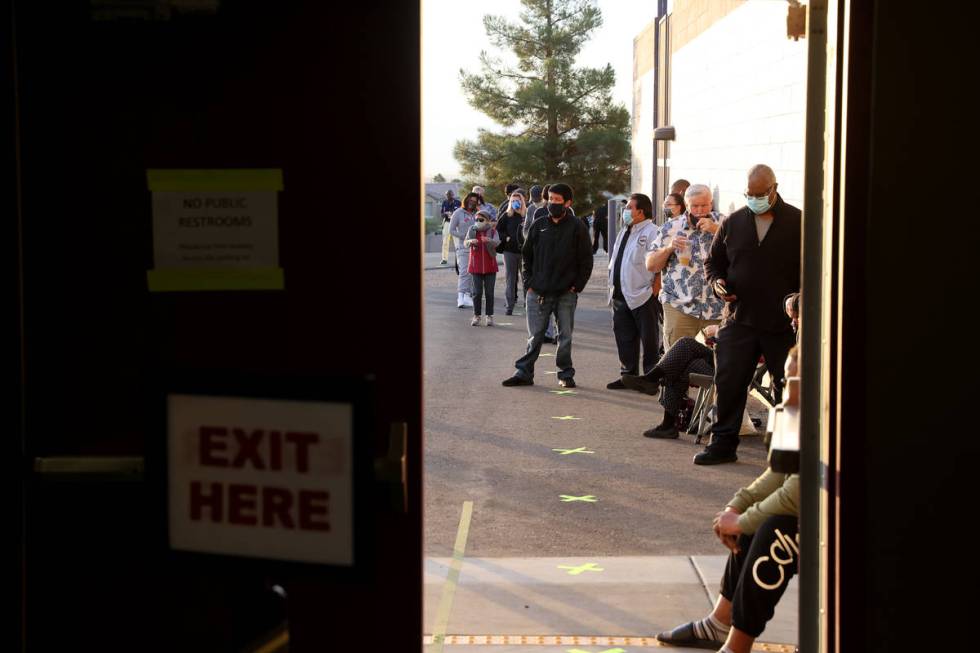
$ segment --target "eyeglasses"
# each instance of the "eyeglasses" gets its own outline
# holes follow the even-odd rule
[[[775,186],[770,186],[763,194],[756,196],[757,195],[752,195],[746,192],[743,192],[743,196],[747,199],[764,199],[768,198],[774,187]]]

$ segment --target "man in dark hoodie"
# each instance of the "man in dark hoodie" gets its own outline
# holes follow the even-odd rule
[[[556,357],[559,385],[564,388],[575,388],[571,351],[571,344],[577,297],[587,283],[592,271],[593,261],[588,230],[571,212],[572,188],[560,182],[549,187],[548,218],[535,221],[531,226],[522,249],[523,266],[522,273],[524,287],[528,289],[526,318],[529,337],[525,354],[515,362],[516,374],[502,382],[504,386],[533,385],[534,365],[538,357],[551,314],[556,315],[558,330],[558,347]]]

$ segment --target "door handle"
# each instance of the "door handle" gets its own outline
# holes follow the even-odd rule
[[[144,476],[144,457],[106,456],[62,456],[60,457],[36,457],[33,462],[33,471],[44,479],[59,480],[87,480],[142,481]]]
[[[389,489],[390,502],[393,509],[408,513],[407,462],[407,448],[408,426],[407,422],[393,422],[390,428],[388,449],[386,457],[376,458],[374,463],[376,480],[387,485]]]

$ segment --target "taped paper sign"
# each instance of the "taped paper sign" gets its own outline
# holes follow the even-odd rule
[[[154,268],[147,273],[150,291],[283,289],[283,274],[278,265],[278,232],[277,193],[282,190],[282,171],[276,169],[200,170],[147,170],[147,183],[152,195]]]

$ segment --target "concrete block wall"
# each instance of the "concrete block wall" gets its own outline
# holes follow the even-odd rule
[[[672,55],[671,121],[676,130],[676,140],[671,144],[671,179],[686,178],[693,183],[705,183],[717,191],[715,200],[719,209],[726,214],[744,205],[743,193],[747,169],[757,163],[765,163],[775,169],[781,194],[788,203],[801,207],[803,186],[806,65],[806,40],[794,41],[786,38],[786,2],[746,2],[733,7],[696,36],[687,39]]]

